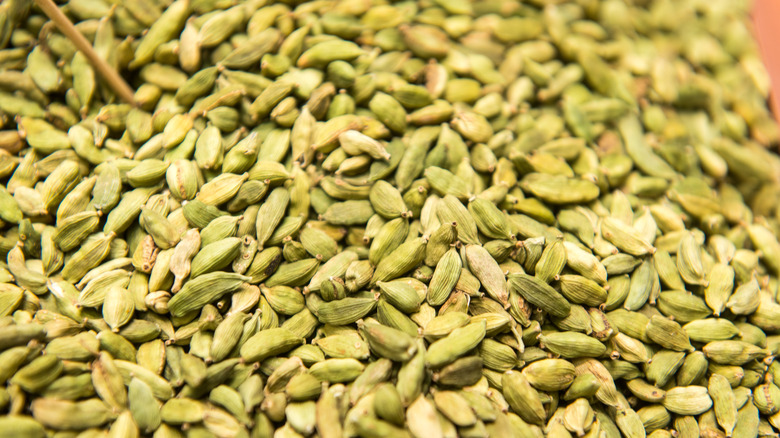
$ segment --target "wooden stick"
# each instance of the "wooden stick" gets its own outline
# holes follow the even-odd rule
[[[99,74],[122,100],[135,106],[134,93],[132,89],[124,80],[115,69],[114,69],[103,59],[96,53],[86,38],[77,30],[73,24],[61,11],[52,0],[35,0],[35,2],[40,8],[55,24],[66,37],[73,43],[75,47],[85,55],[92,66],[96,69]]]

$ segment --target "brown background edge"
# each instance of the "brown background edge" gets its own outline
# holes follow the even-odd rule
[[[752,16],[753,26],[753,31],[758,42],[762,58],[772,85],[772,91],[769,97],[769,103],[775,118],[780,124],[780,4],[780,0],[754,0]]]

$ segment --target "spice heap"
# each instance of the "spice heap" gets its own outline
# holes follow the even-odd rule
[[[780,221],[780,157],[774,153],[780,133],[766,106],[769,84],[747,25],[748,0],[561,1],[447,0],[320,0],[302,3],[259,0],[72,0],[59,5],[101,57],[133,86],[136,105],[122,102],[87,60],[28,0],[7,0],[0,5],[0,256],[7,261],[0,270],[0,430],[5,437],[482,437],[776,437],[780,426],[780,365],[772,360],[780,347]]]

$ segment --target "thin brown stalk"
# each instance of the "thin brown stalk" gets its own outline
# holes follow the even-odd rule
[[[135,106],[134,93],[132,89],[119,74],[116,70],[109,66],[107,62],[96,53],[86,38],[77,30],[73,24],[62,12],[52,0],[35,0],[35,2],[40,8],[55,24],[66,37],[73,43],[75,47],[85,55],[92,66],[122,100]]]

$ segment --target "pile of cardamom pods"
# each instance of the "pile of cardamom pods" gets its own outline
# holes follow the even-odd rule
[[[113,85],[31,0],[0,2],[0,180],[0,418],[0,436],[13,438],[180,437],[257,438],[450,437],[731,438],[777,437],[780,426],[780,294],[780,156],[776,154],[780,132],[767,106],[769,82],[750,30],[748,0],[285,0],[69,0],[57,4],[102,60],[133,88],[133,103],[123,101]]]

